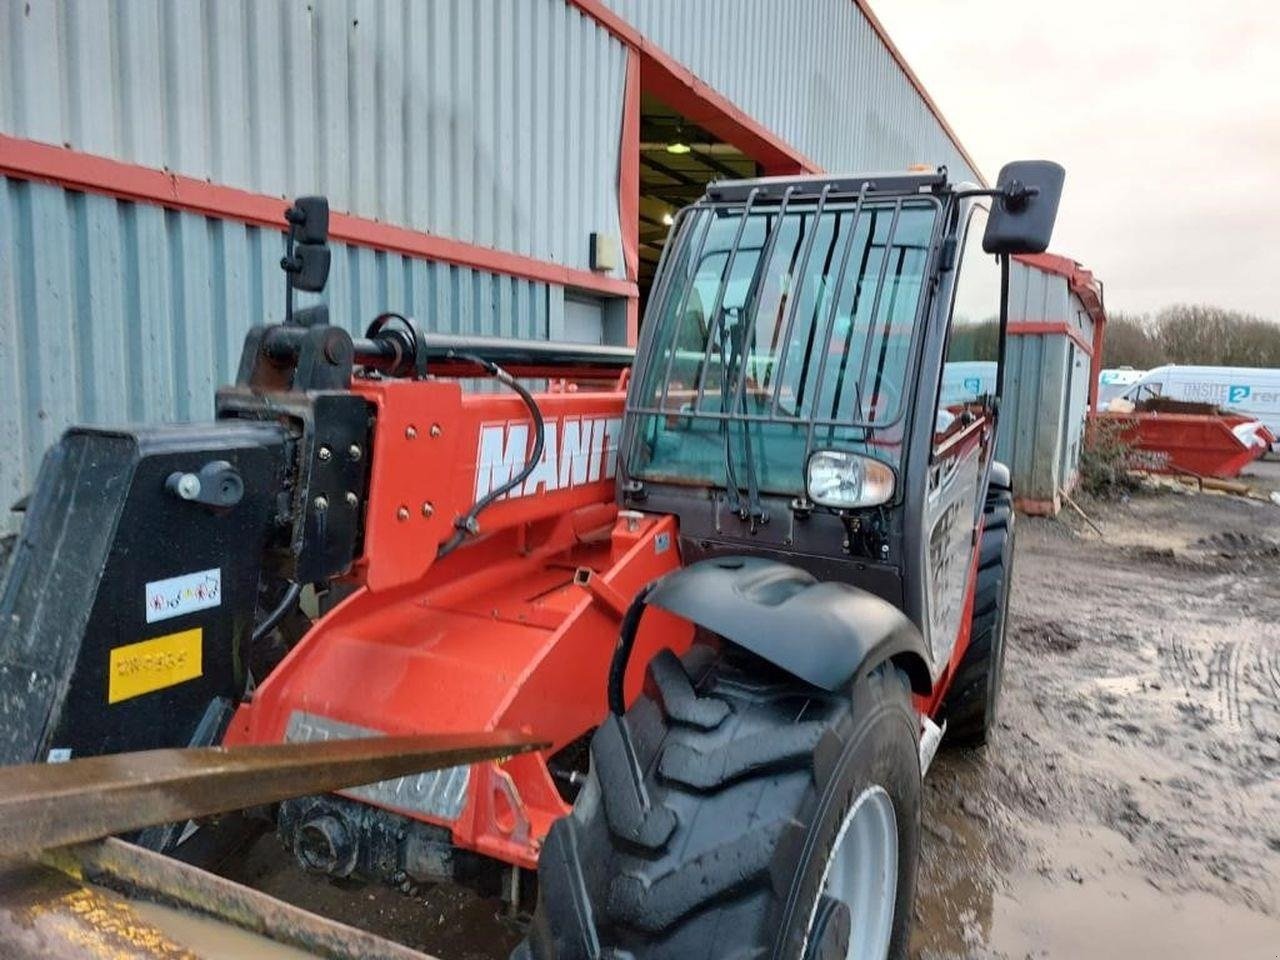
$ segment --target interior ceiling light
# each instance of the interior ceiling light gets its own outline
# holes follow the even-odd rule
[[[678,122],[671,132],[670,139],[665,148],[666,152],[678,155],[688,154],[691,150],[689,143],[690,138],[688,130],[683,122]]]

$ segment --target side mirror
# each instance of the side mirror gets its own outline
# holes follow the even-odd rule
[[[296,198],[292,207],[287,210],[285,216],[295,233],[295,239],[302,244],[323,244],[327,242],[327,237],[329,218],[329,206],[326,196],[308,196]]]
[[[992,254],[1018,254],[1041,253],[1048,248],[1057,214],[1065,176],[1064,167],[1050,161],[1017,161],[1005,165],[999,173],[996,194],[983,239],[983,251]]]
[[[329,248],[323,244],[309,243],[299,243],[294,248],[292,257],[286,259],[283,265],[288,275],[288,281],[293,288],[310,292],[323,292],[329,274],[331,257]]]
[[[291,290],[296,289],[311,292],[323,292],[329,274],[331,259],[330,251],[326,245],[329,219],[329,205],[326,197],[320,196],[299,197],[285,212],[285,219],[289,225],[286,256],[280,261],[287,278],[286,323],[294,323]]]

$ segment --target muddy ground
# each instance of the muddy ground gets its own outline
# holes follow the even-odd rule
[[[984,752],[942,751],[927,779],[924,840],[912,950],[917,960],[960,958],[1280,957],[1280,507],[1224,495],[1163,493],[1108,503],[1080,501],[1103,535],[1068,510],[1057,520],[1020,519],[1003,709],[992,744]],[[340,887],[297,871],[268,837],[236,866],[235,875],[269,892],[433,952],[444,960],[504,958],[520,932],[501,904],[449,885],[426,886],[408,895],[383,887]],[[1280,463],[1258,466],[1256,483],[1280,490]]]

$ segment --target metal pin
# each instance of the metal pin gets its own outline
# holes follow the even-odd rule
[[[362,455],[362,451],[359,445],[352,443],[348,449],[348,455],[352,461],[359,461]]]
[[[332,453],[331,449],[327,446],[323,445],[318,449],[318,458],[322,461],[327,461],[331,459]]]
[[[405,435],[407,439],[411,440],[415,439],[417,435],[417,431],[415,426],[411,424],[405,428]]]
[[[355,508],[359,503],[359,499],[356,493],[349,490],[345,495],[345,500],[348,505]]]
[[[408,507],[401,505],[397,511],[397,519],[401,521],[407,520],[410,514]]]
[[[313,505],[316,511],[324,511],[328,509],[329,504],[327,498],[323,495],[319,495],[313,499]]]
[[[424,501],[421,508],[421,512],[424,517],[428,518],[432,516],[434,512],[434,507],[430,501]]]
[[[433,423],[430,429],[430,436],[433,438],[438,438],[442,433],[442,429],[438,423]]]

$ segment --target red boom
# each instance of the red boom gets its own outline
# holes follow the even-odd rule
[[[524,730],[553,742],[549,752],[476,765],[448,782],[465,793],[458,803],[395,802],[397,787],[360,798],[450,829],[456,845],[528,867],[535,866],[541,841],[554,819],[568,812],[550,777],[546,758],[593,727],[605,713],[605,677],[622,610],[641,585],[680,565],[673,518],[622,514],[615,508],[613,472],[624,398],[621,389],[546,392],[536,398],[546,422],[546,447],[538,466],[523,486],[481,513],[478,541],[437,561],[437,551],[478,497],[506,481],[523,464],[533,442],[528,411],[517,396],[465,394],[454,380],[360,382],[354,387],[376,406],[377,420],[363,556],[351,575],[359,588],[320,620],[237,712],[225,741],[229,744],[275,742],[351,729],[392,734]],[[655,609],[645,616],[627,682],[629,699],[637,694],[647,660],[663,645],[682,653],[692,639],[689,625]]]

